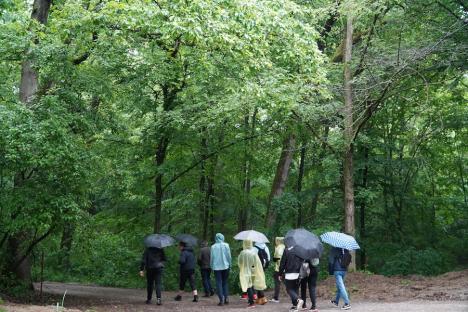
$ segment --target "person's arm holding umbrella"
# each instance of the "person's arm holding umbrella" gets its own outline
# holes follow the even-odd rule
[[[144,275],[144,270],[146,266],[147,260],[147,249],[144,250],[146,251],[144,251],[140,265],[140,270],[139,274],[142,278]]]
[[[281,282],[283,279],[283,277],[285,272],[287,261],[287,253],[288,253],[287,249],[285,249],[282,255],[279,268],[279,274],[278,278]]]

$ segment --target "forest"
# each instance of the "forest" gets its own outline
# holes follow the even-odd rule
[[[232,239],[241,230],[255,229],[268,235],[271,241],[293,228],[305,228],[318,235],[328,231],[341,231],[355,236],[362,249],[356,253],[356,269],[384,275],[435,275],[468,266],[467,132],[468,112],[468,6],[463,0],[32,0],[1,0],[0,5],[0,290],[10,293],[22,293],[38,280],[67,281],[122,287],[145,287],[137,272],[145,236],[152,233],[178,234],[187,233],[212,243],[216,233],[222,232],[236,256],[243,246]],[[176,289],[176,248],[169,248],[165,288]]]

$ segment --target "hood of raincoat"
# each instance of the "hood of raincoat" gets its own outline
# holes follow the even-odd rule
[[[218,243],[224,242],[224,235],[220,233],[217,233],[215,236],[215,242]]]
[[[252,249],[253,247],[253,242],[250,240],[244,240],[243,243],[243,248],[244,250],[248,249]]]
[[[276,237],[275,240],[275,245],[278,246],[282,244],[284,244],[284,237]]]
[[[257,290],[262,290],[266,289],[265,276],[262,264],[257,254],[252,247],[252,241],[246,240],[243,243],[243,249],[239,255],[238,260],[239,272],[239,276],[241,287],[243,292],[246,292],[248,288],[253,287]]]

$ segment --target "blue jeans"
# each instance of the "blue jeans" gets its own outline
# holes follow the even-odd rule
[[[334,271],[335,280],[336,282],[337,292],[335,300],[338,303],[341,297],[343,298],[345,304],[349,304],[349,299],[344,283],[344,279],[346,275],[346,271]]]
[[[209,269],[201,269],[202,282],[203,284],[204,290],[206,294],[210,294],[212,292],[213,288],[212,289],[210,274],[211,276],[211,269],[207,268]]]
[[[228,285],[229,269],[225,269],[227,270],[214,270],[214,272],[216,280],[217,293],[220,301],[224,303],[227,299],[228,297]]]

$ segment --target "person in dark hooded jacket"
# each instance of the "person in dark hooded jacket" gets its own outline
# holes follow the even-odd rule
[[[181,242],[179,244],[180,255],[179,260],[180,269],[179,286],[179,294],[175,298],[176,301],[181,301],[183,292],[185,288],[185,285],[188,279],[194,297],[192,302],[198,302],[198,295],[195,283],[195,266],[196,264],[194,252],[192,247],[188,246],[185,243]]]
[[[292,305],[291,311],[296,311],[301,310],[304,302],[301,297],[300,299],[298,292],[299,290],[299,274],[300,270],[303,260],[298,257],[295,253],[294,246],[285,249],[281,259],[279,268],[280,280],[284,280],[285,285],[287,291],[291,299]]]
[[[154,284],[156,286],[157,304],[161,306],[161,292],[162,284],[161,280],[164,266],[166,259],[163,249],[151,247],[150,248],[146,248],[143,254],[140,266],[140,276],[144,277],[144,271],[146,268],[147,286],[147,299],[146,303],[149,304],[151,303]]]
[[[198,258],[198,263],[200,267],[201,276],[204,289],[205,293],[205,297],[214,296],[214,290],[211,283],[211,266],[210,268],[211,260],[211,249],[206,241],[203,241],[201,247],[200,252]]]

